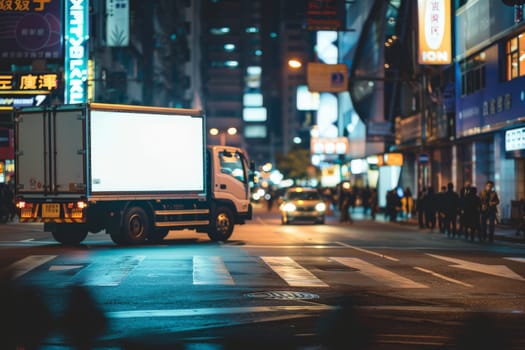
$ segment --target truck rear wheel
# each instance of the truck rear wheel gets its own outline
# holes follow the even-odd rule
[[[86,237],[88,233],[86,230],[79,228],[72,227],[68,225],[62,225],[58,224],[55,229],[52,233],[54,239],[58,242],[62,244],[69,245],[77,245],[81,243]]]
[[[210,226],[208,233],[209,238],[213,241],[227,241],[233,232],[234,226],[234,218],[232,212],[229,208],[223,206],[216,209],[211,217]]]
[[[143,209],[139,207],[131,207],[126,212],[123,218],[122,225],[119,231],[111,233],[111,237],[114,242],[118,244],[134,244],[143,243],[147,238],[151,227],[149,217]]]

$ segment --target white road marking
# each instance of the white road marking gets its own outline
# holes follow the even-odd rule
[[[32,255],[24,258],[12,264],[6,268],[8,275],[13,279],[19,278],[19,277],[36,268],[55,258],[57,255]]]
[[[235,283],[225,264],[221,257],[217,256],[193,256],[193,285],[234,285]]]
[[[511,257],[505,257],[504,259],[508,260],[513,261],[524,263],[525,263],[525,258]]]
[[[357,258],[339,257],[330,257],[330,259],[346,266],[358,269],[360,273],[374,280],[395,288],[428,288],[428,286],[411,280],[385,269],[379,267]]]
[[[76,269],[79,269],[85,266],[83,265],[53,265],[49,267],[49,271],[64,271]]]
[[[422,272],[427,273],[435,277],[440,278],[447,281],[467,287],[471,288],[473,285],[454,279],[443,275],[433,271],[420,267],[414,267],[414,269],[415,269]]]
[[[30,239],[21,240],[20,242],[31,242],[35,240],[34,238],[30,238]]]
[[[328,287],[328,285],[319,279],[309,271],[304,268],[289,257],[278,257],[262,256],[261,259],[286,282],[291,286],[298,287]]]
[[[187,309],[153,310],[134,310],[109,312],[105,315],[110,318],[139,318],[162,317],[177,317],[200,316],[212,315],[231,314],[253,313],[276,312],[290,312],[294,313],[301,312],[334,310],[338,307],[320,304],[316,304],[312,305],[282,306],[268,306],[246,307],[207,308]]]
[[[95,263],[77,273],[72,283],[78,282],[87,286],[112,286],[110,287],[118,286],[129,274],[132,270],[136,268],[145,257],[146,256],[122,256],[122,257],[101,263]]]
[[[525,281],[525,278],[517,274],[506,266],[504,265],[490,265],[471,262],[459,259],[436,255],[426,253],[428,255],[435,258],[456,264],[450,267],[454,267],[472,271],[478,272],[495,276],[507,278],[521,281]]]
[[[400,261],[399,259],[392,257],[373,251],[367,249],[361,248],[351,245],[340,242],[334,242],[342,246],[349,248],[351,248],[358,251],[384,258],[388,260],[397,262]]]

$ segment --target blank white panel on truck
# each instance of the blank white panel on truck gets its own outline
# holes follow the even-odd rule
[[[90,115],[90,144],[91,192],[95,193],[112,192],[150,192],[154,191],[165,192],[203,192],[205,180],[203,117],[179,115],[128,112],[124,111],[115,112],[93,109]]]

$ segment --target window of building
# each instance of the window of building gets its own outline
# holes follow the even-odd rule
[[[506,80],[511,80],[519,77],[525,75],[525,32],[515,37],[514,37],[507,41],[505,50],[506,54],[506,74],[505,76]]]
[[[224,35],[230,33],[230,31],[231,31],[229,27],[215,27],[210,29],[210,33],[214,35]]]
[[[482,52],[469,58],[462,62],[460,66],[461,68],[461,92],[462,96],[468,95],[485,88],[485,67],[486,61],[485,52]]]

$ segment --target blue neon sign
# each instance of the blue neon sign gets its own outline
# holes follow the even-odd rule
[[[89,54],[88,47],[89,32],[88,22],[89,0],[66,0],[65,27],[65,62],[64,66],[65,76],[65,103],[68,104],[82,103],[87,102],[88,76],[88,59]]]

